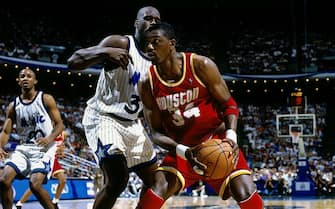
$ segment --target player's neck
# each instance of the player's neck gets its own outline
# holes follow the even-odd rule
[[[145,47],[144,44],[144,40],[143,36],[141,36],[139,32],[136,32],[133,36],[134,38],[134,42],[135,40],[136,44],[143,53]]]
[[[33,87],[32,89],[28,89],[30,90],[26,89],[22,90],[22,92],[21,96],[22,100],[25,100],[30,101],[35,98],[35,97],[37,93],[37,92]]]
[[[175,82],[180,80],[183,74],[183,61],[182,56],[176,55],[178,56],[172,56],[165,62],[159,65],[158,68],[159,73],[164,80],[170,82]]]

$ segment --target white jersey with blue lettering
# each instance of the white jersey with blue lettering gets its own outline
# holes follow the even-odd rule
[[[34,172],[40,172],[47,175],[49,172],[48,178],[50,177],[51,169],[57,148],[55,143],[50,143],[47,147],[36,144],[36,139],[47,136],[53,131],[53,124],[43,100],[43,92],[39,91],[31,102],[25,103],[20,96],[15,98],[14,106],[16,117],[16,130],[20,140],[20,144],[16,146],[15,151],[11,154],[10,158],[6,160],[6,164],[12,167],[19,175],[19,177],[25,177]]]
[[[143,53],[139,50],[137,45],[134,40],[133,36],[127,36],[129,40],[129,53],[132,58],[133,62],[128,64],[127,70],[125,70],[120,67],[108,71],[102,68],[97,85],[95,95],[86,103],[89,107],[101,113],[112,113],[123,118],[134,120],[138,118],[138,113],[143,109],[143,105],[140,100],[137,88],[137,84],[141,78],[142,80],[144,74],[146,74],[151,64],[149,60],[144,57]]]
[[[43,92],[39,91],[31,102],[27,103],[22,101],[21,97],[16,97],[15,101],[16,125],[16,130],[20,138],[21,144],[30,144],[34,143],[36,139],[40,137],[44,137],[48,135],[52,132],[53,128],[53,124],[45,105],[43,101]]]

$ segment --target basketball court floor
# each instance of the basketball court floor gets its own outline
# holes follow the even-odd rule
[[[192,197],[178,196],[172,198],[167,201],[163,207],[163,209],[239,209],[238,205],[231,199],[224,201],[220,200],[216,197],[212,196],[208,197]],[[265,205],[265,209],[335,209],[335,197],[333,198],[264,198]],[[59,209],[92,209],[93,203],[93,199],[85,199],[83,200],[62,200],[59,204]],[[115,205],[113,209],[134,209],[136,206],[137,198],[119,198]],[[41,205],[37,202],[27,202],[23,207],[23,209],[42,209]]]

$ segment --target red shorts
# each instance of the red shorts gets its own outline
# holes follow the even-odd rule
[[[187,188],[201,179],[203,181],[209,184],[214,191],[218,194],[220,194],[220,190],[222,189],[222,186],[226,180],[229,180],[227,176],[227,178],[217,179],[213,180],[213,179],[206,178],[195,173],[191,166],[188,162],[184,160],[179,157],[175,157],[168,154],[167,154],[163,160],[160,166],[163,167],[172,167],[176,169],[181,173],[184,178],[185,182],[184,188]],[[231,174],[233,174],[229,177],[235,177],[244,174],[250,174],[250,169],[247,163],[241,150],[239,150],[239,156],[236,168]],[[224,186],[223,191],[225,187],[226,186]]]
[[[61,172],[65,172],[65,171],[62,167],[58,161],[58,160],[57,156],[54,161],[52,172],[52,176],[55,177],[55,175]]]

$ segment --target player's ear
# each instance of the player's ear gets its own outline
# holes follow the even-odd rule
[[[175,39],[171,39],[170,42],[170,46],[176,47],[176,40]]]
[[[136,19],[134,22],[134,27],[137,28],[138,26],[138,22],[140,22]]]
[[[35,79],[34,84],[35,86],[38,82],[38,80]]]

